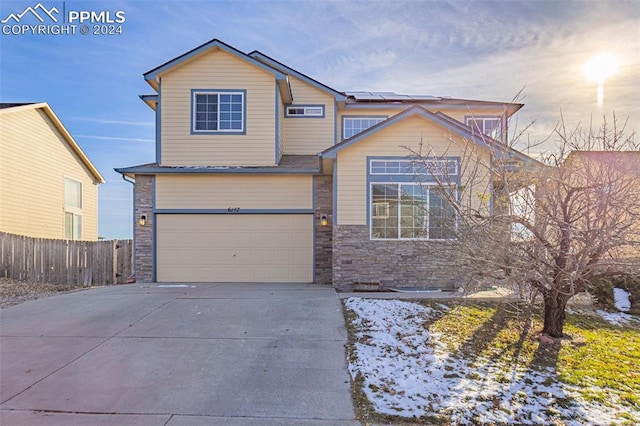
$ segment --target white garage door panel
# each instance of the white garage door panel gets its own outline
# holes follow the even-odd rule
[[[158,214],[157,219],[157,281],[162,282],[313,282],[313,215],[263,214],[212,215],[172,214]]]

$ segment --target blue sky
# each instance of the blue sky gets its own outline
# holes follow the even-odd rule
[[[154,162],[154,113],[137,96],[154,92],[144,81],[141,74],[215,37],[247,53],[256,49],[340,91],[365,90],[509,101],[523,88],[525,106],[518,114],[519,126],[537,120],[524,137],[536,142],[548,136],[562,114],[569,126],[615,112],[619,118],[629,118],[628,129],[640,130],[640,4],[636,1],[400,1],[167,1],[43,1],[43,7],[80,11],[125,11],[126,20],[119,35],[0,35],[0,102],[47,102],[108,181],[99,188],[99,234],[107,239],[132,237],[132,188],[112,168]],[[619,60],[618,72],[604,83],[604,106],[596,105],[596,84],[584,76],[583,63],[599,52],[613,52]],[[0,20],[39,1],[1,1]],[[22,23],[39,23],[27,15]]]

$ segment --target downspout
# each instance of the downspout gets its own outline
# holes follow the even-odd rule
[[[132,274],[135,278],[136,272],[136,264],[135,260],[136,246],[135,229],[136,225],[135,204],[135,180],[131,180],[127,178],[127,177],[123,172],[122,177],[124,181],[133,184],[133,209],[132,213],[133,219],[133,226],[132,251],[134,258],[132,261]]]

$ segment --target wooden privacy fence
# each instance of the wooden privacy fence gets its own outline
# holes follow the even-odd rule
[[[31,282],[61,284],[76,287],[98,285],[108,285],[122,283],[132,274],[132,240],[86,241],[55,240],[51,239],[33,238],[0,232],[0,277],[10,278],[21,281]]]

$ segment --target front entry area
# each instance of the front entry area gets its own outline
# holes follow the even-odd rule
[[[309,283],[313,281],[313,214],[156,214],[156,275],[157,282],[282,282]]]

